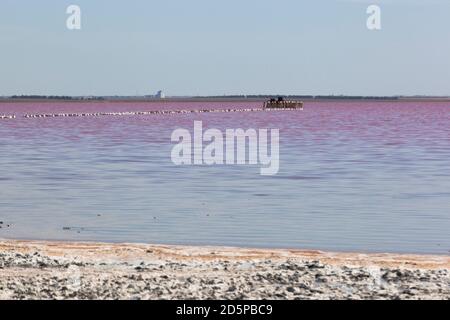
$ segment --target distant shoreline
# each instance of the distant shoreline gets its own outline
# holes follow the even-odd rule
[[[53,98],[49,99],[41,98],[37,99],[19,98],[0,98],[0,103],[62,103],[95,103],[99,104],[106,103],[162,103],[185,102],[262,102],[267,101],[267,98],[246,98],[238,97],[234,98],[228,97],[197,97],[156,99],[152,98],[137,98],[114,98],[92,99],[80,99],[76,98],[70,99],[61,99]],[[450,102],[450,97],[421,97],[377,98],[372,97],[364,98],[339,98],[335,97],[323,98],[297,98],[293,97],[287,99],[293,99],[311,103],[318,102],[344,102],[348,103],[353,102]]]

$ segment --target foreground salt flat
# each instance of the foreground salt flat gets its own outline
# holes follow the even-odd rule
[[[328,253],[317,251],[248,249],[213,247],[192,247],[134,244],[116,244],[18,241],[0,240],[0,299],[7,299],[450,299],[450,256],[337,253]]]

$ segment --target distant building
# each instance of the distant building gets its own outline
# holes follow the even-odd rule
[[[165,95],[163,91],[160,90],[160,92],[159,90],[155,96],[155,98],[160,99],[165,99]]]

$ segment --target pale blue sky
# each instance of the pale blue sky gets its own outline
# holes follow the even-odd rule
[[[117,95],[152,94],[161,88],[169,95],[265,94],[273,93],[292,94],[410,95],[416,94],[450,95],[450,0],[386,0],[382,1],[348,0],[140,0],[44,0],[36,1],[14,0],[0,0],[0,95],[23,94]],[[382,31],[369,31],[366,27],[366,9],[369,4],[379,4],[382,9]],[[66,6],[76,4],[82,8],[82,31],[70,31],[66,29]]]

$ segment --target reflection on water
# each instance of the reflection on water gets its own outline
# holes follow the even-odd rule
[[[307,104],[305,111],[262,112],[231,114],[192,114],[167,116],[156,116],[0,120],[0,221],[4,223],[0,231],[0,237],[19,238],[164,243],[306,248],[334,250],[381,251],[449,254],[450,244],[450,103],[327,102]],[[280,173],[276,176],[259,176],[259,166],[206,166],[176,167],[170,161],[172,131],[180,127],[192,130],[194,120],[202,120],[204,128],[280,128]],[[0,114],[14,114],[59,112],[130,111],[202,108],[258,107],[253,103],[167,103],[88,103],[0,104]]]

